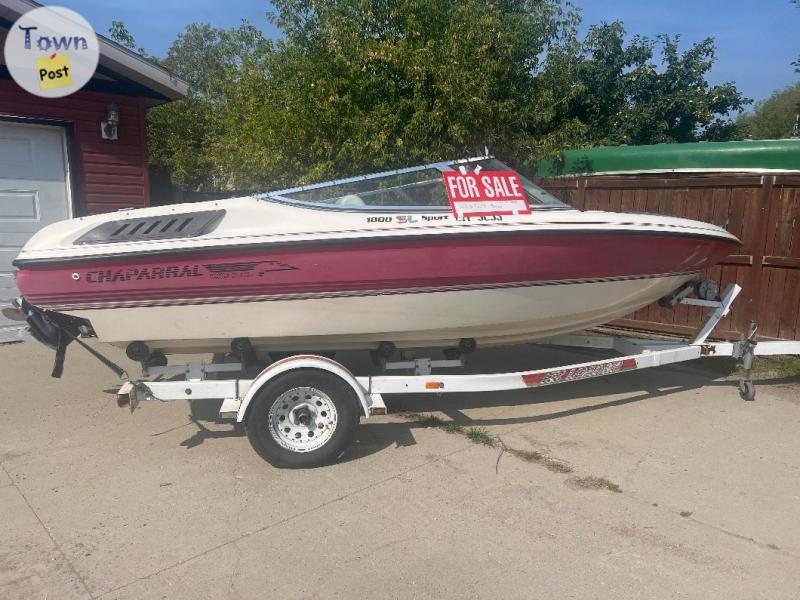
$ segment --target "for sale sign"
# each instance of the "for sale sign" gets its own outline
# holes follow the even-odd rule
[[[465,173],[458,171],[447,171],[443,173],[444,182],[454,215],[458,218],[469,217],[503,215],[530,214],[531,210],[526,199],[519,175],[512,171],[482,171],[478,173]]]

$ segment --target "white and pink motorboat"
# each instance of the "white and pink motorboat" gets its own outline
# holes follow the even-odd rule
[[[291,352],[378,348],[382,343],[398,348],[455,347],[469,339],[480,345],[499,345],[541,339],[607,323],[670,294],[737,249],[740,241],[720,227],[691,220],[643,214],[625,214],[574,210],[519,175],[529,212],[465,216],[455,213],[443,179],[454,172],[510,173],[511,169],[490,156],[434,164],[239,198],[130,210],[73,219],[48,226],[31,238],[15,261],[21,308],[38,338],[55,347],[62,328],[144,354],[228,352],[234,340],[243,340],[255,351]]]

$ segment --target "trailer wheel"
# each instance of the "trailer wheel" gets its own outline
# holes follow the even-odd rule
[[[261,457],[276,467],[299,468],[315,467],[334,462],[339,459],[353,439],[359,418],[358,398],[350,385],[338,376],[320,369],[299,369],[278,376],[266,384],[254,398],[246,420],[246,431],[251,444]]]

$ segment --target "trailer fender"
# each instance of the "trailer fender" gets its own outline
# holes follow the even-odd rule
[[[331,359],[315,355],[296,355],[278,361],[265,368],[252,382],[242,401],[237,413],[236,422],[243,422],[246,418],[250,403],[264,385],[280,374],[299,369],[317,369],[327,371],[341,378],[353,388],[361,405],[361,409],[367,418],[370,414],[369,403],[364,389],[359,383],[357,379],[349,370],[339,363]]]

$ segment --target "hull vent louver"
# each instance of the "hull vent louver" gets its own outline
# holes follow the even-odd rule
[[[116,220],[103,223],[90,230],[75,241],[76,245],[99,244],[196,237],[212,232],[218,225],[225,214],[225,210],[206,211],[172,214],[130,219]]]

